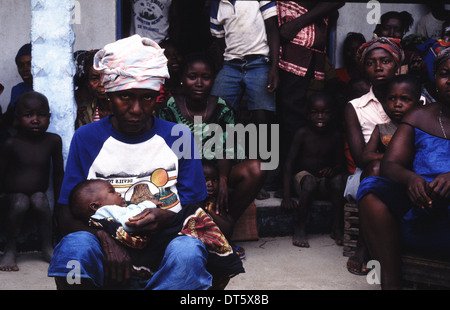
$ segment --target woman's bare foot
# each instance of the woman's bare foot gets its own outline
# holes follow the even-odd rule
[[[19,271],[19,267],[17,265],[16,260],[16,256],[14,252],[12,251],[9,251],[5,252],[1,260],[0,261],[0,271]]]

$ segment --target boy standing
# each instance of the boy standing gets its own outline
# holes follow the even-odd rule
[[[332,236],[338,244],[342,234],[343,207],[344,203],[343,194],[345,183],[345,177],[343,173],[345,165],[343,148],[344,144],[342,135],[331,125],[333,114],[333,103],[330,96],[320,92],[312,95],[309,101],[308,126],[298,129],[296,133],[285,163],[283,177],[283,184],[284,196],[282,201],[281,208],[288,211],[299,207],[299,217],[294,231],[293,244],[302,247],[310,247],[306,235],[306,219],[312,195],[316,190],[327,190],[330,194],[330,198],[334,208],[334,219]],[[291,198],[291,188],[292,184],[299,197],[299,204]]]
[[[17,67],[18,72],[24,82],[19,83],[12,88],[11,93],[10,102],[5,113],[5,125],[7,128],[11,126],[14,118],[14,110],[16,102],[21,94],[28,92],[33,91],[33,79],[31,71],[31,60],[32,46],[29,42],[20,48],[17,53],[15,59],[15,63]]]
[[[16,239],[19,233],[24,216],[29,209],[37,213],[42,241],[42,251],[46,260],[50,261],[52,253],[51,234],[52,217],[49,202],[45,193],[49,187],[50,171],[53,171],[53,188],[55,195],[55,202],[58,197],[64,172],[63,168],[62,139],[56,134],[46,132],[50,122],[50,112],[47,98],[42,94],[35,92],[30,92],[20,96],[15,109],[15,122],[18,134],[7,139],[0,154],[0,180],[8,196],[10,205],[7,223],[7,241],[4,255],[0,262],[0,271],[19,271],[15,260],[16,246]]]
[[[213,36],[219,39],[219,45],[224,46],[224,60],[223,67],[216,78],[211,94],[222,98],[228,102],[235,112],[239,112],[239,105],[245,90],[248,97],[248,108],[252,113],[252,122],[259,124],[268,124],[271,116],[271,112],[275,112],[275,91],[278,85],[278,71],[279,37],[277,23],[277,14],[275,2],[269,1],[247,1],[213,0],[211,4],[210,29]]]

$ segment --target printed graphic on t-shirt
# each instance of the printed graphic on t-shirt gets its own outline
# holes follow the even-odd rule
[[[168,7],[172,1],[162,0],[135,0],[133,4],[133,16],[134,28],[132,33],[140,34],[141,36],[148,37],[158,42],[164,39],[167,35],[169,25],[168,14]]]
[[[177,210],[180,206],[176,185],[177,181],[178,169],[177,165],[178,161],[177,157],[167,145],[164,140],[157,136],[151,139],[142,143],[125,145],[121,142],[115,139],[111,138],[107,140],[90,168],[88,178],[97,178],[108,180],[121,195],[125,199],[127,204],[137,204],[145,200],[156,199],[164,204],[161,208],[166,209]],[[159,151],[153,153],[151,157],[148,156],[149,150],[155,150]],[[133,158],[139,158],[138,162],[131,160]],[[118,155],[117,150],[122,150]]]

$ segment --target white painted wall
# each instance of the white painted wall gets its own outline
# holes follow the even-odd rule
[[[31,17],[30,0],[0,0],[0,82],[5,86],[5,90],[0,97],[0,105],[4,113],[10,99],[10,92],[12,87],[22,81],[18,73],[14,60],[16,54],[19,48],[24,44],[30,42]],[[74,51],[81,49],[88,49],[101,48],[106,44],[115,41],[116,37],[116,0],[76,0],[76,9],[74,10],[73,27],[75,35]]]
[[[77,0],[75,9],[73,28],[75,35],[74,51],[83,49],[86,50],[101,48],[107,44],[116,41],[116,0]],[[80,9],[80,14],[77,13],[78,6]]]
[[[30,6],[30,1],[26,0],[0,0],[0,72],[0,82],[6,87],[2,95],[0,95],[0,104],[4,113],[9,102],[11,90],[13,86],[22,81],[18,73],[14,60],[18,50],[23,45],[30,42],[31,15]]]

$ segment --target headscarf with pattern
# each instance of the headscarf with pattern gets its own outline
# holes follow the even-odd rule
[[[450,48],[446,48],[441,51],[437,55],[434,61],[433,72],[435,74],[440,65],[449,60],[450,60]]]
[[[398,69],[402,64],[405,57],[404,52],[402,48],[400,39],[391,38],[383,37],[377,37],[361,45],[357,52],[356,56],[359,63],[364,64],[366,56],[368,55],[368,53],[377,48],[381,48],[385,50],[392,55],[396,64]]]
[[[164,50],[155,42],[148,38],[137,35],[132,36],[107,45],[102,49],[96,53],[94,60],[94,68],[103,72],[103,83],[105,88],[105,92],[113,92],[135,88],[144,89],[150,89],[159,91],[166,78],[169,78],[167,63],[167,59],[164,54]]]

